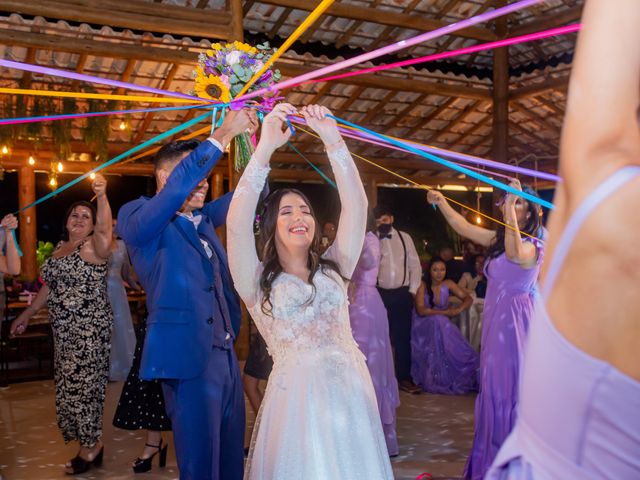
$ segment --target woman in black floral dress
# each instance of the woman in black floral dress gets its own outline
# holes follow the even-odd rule
[[[32,304],[12,323],[11,332],[15,336],[24,332],[32,315],[47,304],[54,340],[54,354],[57,421],[65,442],[79,441],[81,451],[67,465],[66,473],[73,474],[85,472],[93,465],[100,466],[103,456],[102,433],[102,417],[109,370],[110,339],[113,317],[106,290],[107,261],[112,249],[112,230],[111,211],[106,194],[106,180],[101,175],[97,175],[91,186],[97,197],[97,211],[90,202],[77,202],[70,207],[66,214],[63,238],[50,258],[42,266],[41,275],[45,283]]]

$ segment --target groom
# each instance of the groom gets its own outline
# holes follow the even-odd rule
[[[126,244],[135,269],[146,292],[148,309],[147,330],[139,374],[143,380],[159,379],[162,383],[167,411],[171,419],[181,480],[242,480],[245,413],[241,379],[233,344],[240,320],[240,308],[232,286],[225,251],[214,230],[224,223],[231,198],[230,194],[205,204],[208,187],[207,178],[231,139],[248,129],[255,131],[257,124],[255,113],[246,109],[228,113],[220,128],[204,142],[178,141],[162,146],[155,159],[156,194],[150,198],[142,197],[126,204],[119,210],[117,231]]]

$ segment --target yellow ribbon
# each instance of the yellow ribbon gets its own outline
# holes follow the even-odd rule
[[[299,37],[333,4],[334,0],[323,0],[287,39],[269,59],[257,73],[249,80],[238,94],[236,98],[246,93],[251,86],[255,83],[274,62],[278,60]]]
[[[453,203],[496,223],[514,231],[519,231],[520,234],[542,242],[542,240],[534,236],[520,230],[501,221],[483,213],[451,198],[443,195],[444,198]],[[355,153],[351,152],[351,155],[364,161],[367,163],[376,167],[407,182],[412,184],[417,187],[427,191],[432,190],[438,190],[433,187],[421,184],[388,169],[370,160]],[[319,139],[320,137],[313,133],[297,125],[296,128],[314,137]]]
[[[196,105],[210,103],[205,101],[199,102],[195,100],[170,98],[127,95],[119,95],[92,93],[56,91],[54,90],[49,91],[26,89],[22,89],[6,88],[0,87],[0,94],[31,95],[40,96],[67,97],[93,99],[110,100],[117,100],[135,102],[162,103],[169,103],[192,104]]]

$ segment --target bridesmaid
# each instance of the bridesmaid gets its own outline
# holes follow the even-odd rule
[[[395,374],[386,310],[376,286],[380,260],[380,241],[373,231],[375,227],[375,219],[370,211],[363,249],[352,278],[352,287],[349,314],[353,336],[366,359],[373,383],[388,451],[391,457],[397,456],[399,452],[396,430],[396,408],[400,405],[398,386]]]
[[[428,191],[428,202],[437,205],[451,227],[462,236],[488,248],[485,270],[488,281],[484,311],[480,365],[480,392],[476,400],[475,411],[475,430],[473,446],[465,468],[465,479],[478,480],[483,479],[500,447],[512,429],[516,419],[516,408],[518,400],[518,382],[522,351],[533,309],[534,289],[543,255],[543,243],[537,239],[542,235],[540,206],[513,194],[507,194],[500,203],[504,223],[511,228],[500,226],[496,232],[470,223],[450,206],[440,192]],[[520,182],[514,179],[511,183],[511,187],[521,190]],[[526,192],[535,195],[533,190],[525,188]]]
[[[411,374],[414,382],[426,392],[438,394],[462,394],[477,390],[477,373],[479,365],[478,355],[465,339],[459,329],[451,322],[449,317],[458,315],[471,305],[472,299],[453,280],[445,279],[446,271],[445,262],[437,257],[432,260],[416,295],[415,308],[413,312],[411,337],[412,357]],[[451,292],[462,301],[457,307],[449,307],[449,298]]]
[[[496,480],[591,479],[603,480],[640,479],[640,298],[637,287],[640,282],[640,216],[637,212],[640,196],[640,2],[633,0],[610,2],[587,0],[584,7],[571,76],[561,140],[559,169],[564,180],[558,187],[554,198],[555,208],[549,220],[548,259],[545,263],[523,369],[518,420],[512,433],[501,449],[487,479]]]

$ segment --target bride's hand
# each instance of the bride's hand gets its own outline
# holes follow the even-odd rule
[[[287,119],[287,115],[291,115],[296,113],[296,108],[287,103],[282,103],[275,106],[271,112],[265,116],[262,126],[258,147],[264,149],[270,154],[286,143],[291,136],[291,130],[286,126]]]
[[[325,107],[317,105],[310,105],[302,108],[301,112],[305,119],[308,126],[314,130],[320,137],[327,147],[332,145],[342,140],[342,138],[337,127],[336,121],[332,118],[327,117],[332,113]]]

